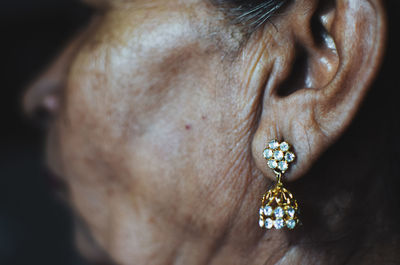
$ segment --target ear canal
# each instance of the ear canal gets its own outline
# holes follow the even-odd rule
[[[295,49],[295,56],[294,61],[291,67],[289,75],[280,85],[277,89],[277,95],[280,97],[284,97],[289,95],[299,90],[304,88],[306,83],[308,67],[309,62],[308,61],[308,57],[306,49],[302,46],[297,44],[294,49]]]
[[[339,59],[334,39],[329,32],[334,18],[335,8],[335,1],[331,0],[327,0],[320,4],[309,19],[298,23],[298,27],[301,27],[301,23],[307,24],[310,30],[306,31],[299,29],[294,31],[296,35],[294,39],[295,43],[293,63],[289,74],[276,90],[278,97],[285,97],[301,89],[320,89],[327,85],[334,77],[338,69],[339,63]]]

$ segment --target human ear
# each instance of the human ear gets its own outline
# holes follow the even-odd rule
[[[292,1],[275,21],[276,31],[273,38],[275,43],[269,53],[274,56],[266,84],[262,88],[264,93],[260,103],[260,115],[259,122],[252,141],[252,154],[258,168],[269,178],[275,178],[272,170],[268,168],[262,154],[267,142],[272,139],[284,140],[292,144],[297,157],[296,161],[285,175],[287,180],[294,180],[304,175],[314,162],[344,131],[352,121],[366,93],[371,82],[378,71],[383,52],[386,26],[384,8],[380,0],[332,0]],[[271,33],[271,30],[264,30],[261,39]]]

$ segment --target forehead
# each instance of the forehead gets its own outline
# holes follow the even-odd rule
[[[96,31],[97,36],[107,37],[114,36],[138,39],[153,38],[146,46],[151,46],[150,44],[163,37],[167,37],[169,33],[181,36],[185,35],[188,39],[199,41],[211,41],[215,46],[222,47],[227,51],[236,50],[240,45],[242,34],[240,29],[233,25],[226,24],[225,14],[215,7],[210,0],[80,0],[100,8],[104,19],[100,29]],[[136,34],[131,34],[134,29]]]

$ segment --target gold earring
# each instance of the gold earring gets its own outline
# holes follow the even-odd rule
[[[263,155],[267,162],[268,167],[273,170],[277,178],[277,182],[273,188],[269,190],[263,195],[261,208],[259,210],[259,226],[269,229],[273,228],[280,229],[286,226],[289,229],[294,229],[300,222],[298,217],[299,211],[298,205],[292,194],[285,188],[283,187],[282,176],[289,168],[289,164],[295,160],[295,154],[290,151],[290,145],[286,142],[279,143],[277,140],[272,140],[268,142],[268,146],[263,150]]]

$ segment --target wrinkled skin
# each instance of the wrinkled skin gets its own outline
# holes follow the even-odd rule
[[[292,264],[299,253],[288,250],[285,239],[279,231],[265,234],[257,225],[257,212],[260,196],[274,176],[266,167],[261,155],[266,140],[284,137],[295,144],[304,140],[304,128],[310,128],[308,142],[297,146],[299,161],[290,177],[299,178],[324,149],[328,147],[352,119],[374,72],[369,72],[356,78],[360,88],[350,95],[351,101],[344,101],[348,108],[342,122],[333,122],[331,116],[318,117],[313,120],[306,115],[297,121],[296,114],[309,107],[306,98],[314,98],[316,106],[321,96],[302,95],[303,99],[284,102],[278,108],[293,109],[283,117],[275,113],[274,102],[274,90],[287,74],[293,62],[294,52],[292,22],[297,19],[304,22],[312,17],[304,10],[316,10],[317,1],[305,1],[287,9],[303,14],[299,18],[287,15],[274,20],[279,32],[270,23],[246,40],[238,26],[229,26],[221,13],[213,6],[203,1],[153,0],[123,1],[115,0],[106,3],[91,1],[93,5],[102,10],[100,15],[96,15],[90,26],[74,39],[50,70],[32,86],[25,99],[26,109],[31,112],[39,105],[44,105],[56,116],[49,132],[47,148],[49,166],[68,186],[68,200],[88,229],[93,243],[78,234],[78,242],[84,255],[93,260],[103,260],[107,256],[119,264],[248,264],[273,263]],[[337,52],[333,46],[321,49],[325,62],[315,55],[310,61],[307,87],[323,87],[332,82],[339,68]],[[360,52],[371,52],[371,59],[366,67],[378,64],[381,47],[379,43],[374,47],[365,46]],[[271,122],[282,119],[292,121],[291,126],[284,123],[280,128]],[[298,40],[306,46],[309,36],[300,32]],[[346,85],[356,77],[347,74]],[[293,261],[282,260],[289,252]],[[370,15],[369,6],[360,17]],[[327,16],[327,27],[331,27],[331,17]],[[330,98],[332,106],[341,105]],[[376,28],[364,30],[376,34]],[[336,26],[338,33],[346,26]],[[338,93],[333,85],[331,93]],[[311,148],[310,143],[321,143]],[[316,112],[331,113],[337,110]]]

